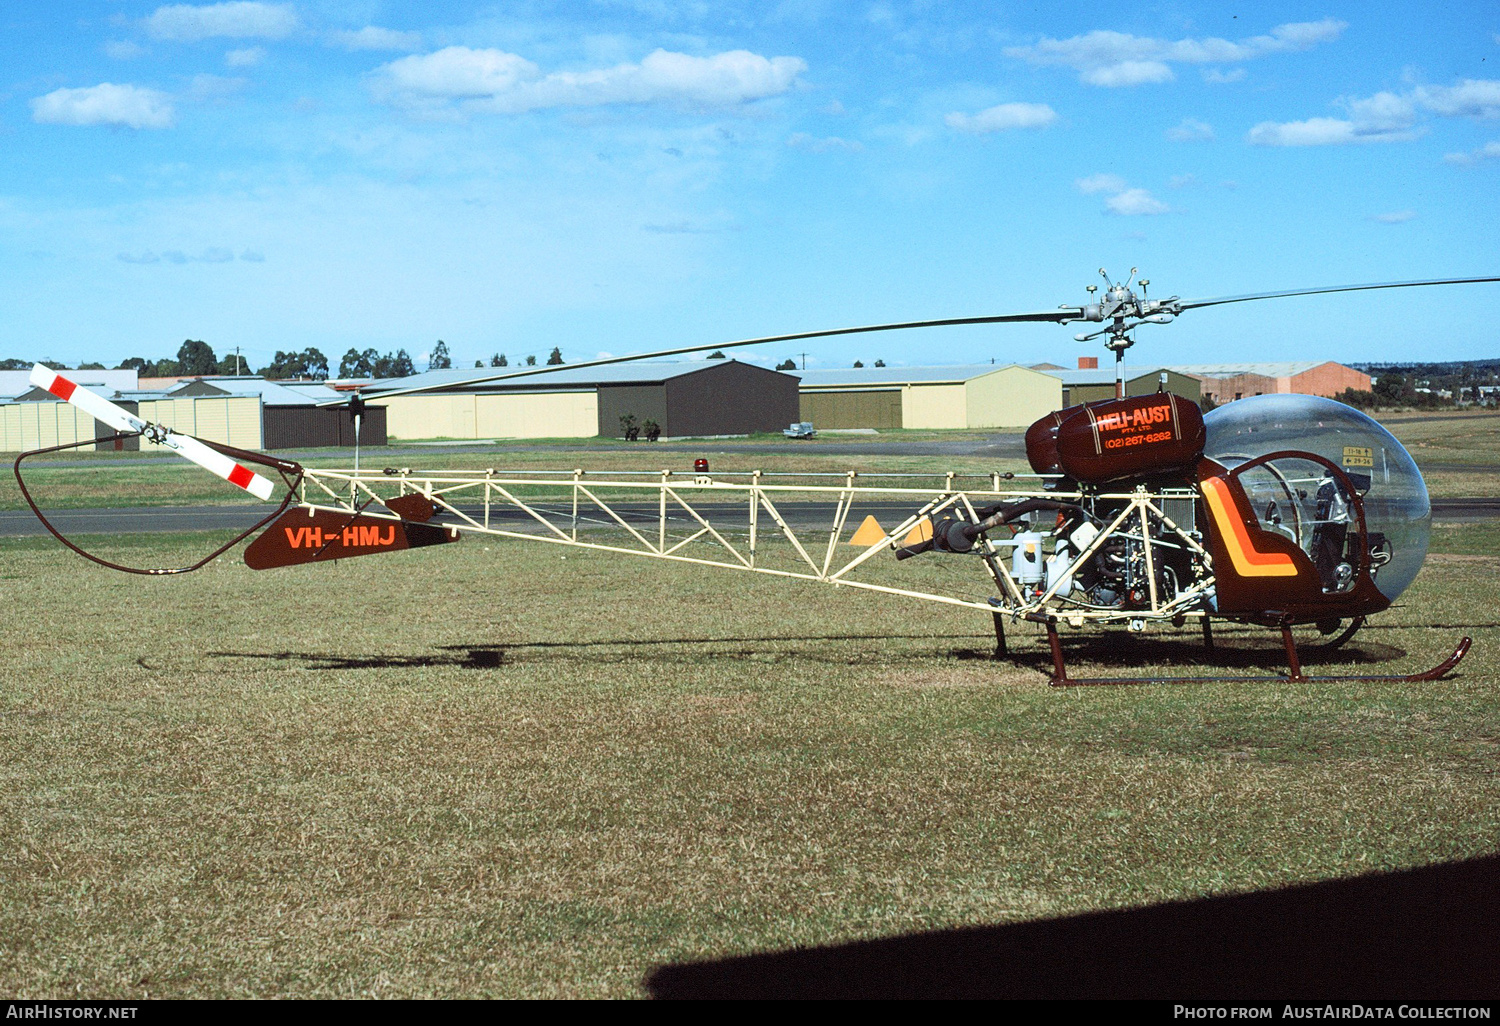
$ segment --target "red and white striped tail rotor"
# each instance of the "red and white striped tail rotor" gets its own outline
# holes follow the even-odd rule
[[[31,383],[70,403],[100,422],[120,432],[141,432],[150,434],[151,440],[174,450],[184,457],[263,500],[270,500],[274,487],[272,482],[190,436],[177,433],[168,428],[152,425],[113,403],[38,363],[33,367],[30,377]]]

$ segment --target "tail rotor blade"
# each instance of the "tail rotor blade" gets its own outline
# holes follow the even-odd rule
[[[33,384],[68,402],[95,419],[119,432],[146,432],[152,425],[110,401],[66,378],[41,364],[35,364],[29,377]],[[263,500],[269,500],[275,487],[270,480],[251,471],[231,458],[216,451],[195,438],[175,432],[167,427],[152,430],[152,440],[177,452],[182,456]]]

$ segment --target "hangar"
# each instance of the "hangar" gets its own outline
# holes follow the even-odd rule
[[[1102,368],[1083,366],[1075,370],[1052,370],[1043,372],[1055,377],[1061,382],[1063,393],[1063,406],[1113,399],[1116,393],[1116,372],[1112,363]],[[1202,393],[1198,379],[1177,369],[1163,367],[1147,368],[1127,365],[1124,369],[1125,389],[1126,396],[1146,395],[1158,391],[1162,374],[1166,375],[1166,390],[1196,403],[1200,401]],[[1080,364],[1091,362],[1098,363],[1097,358],[1080,358]]]
[[[1181,366],[1174,369],[1199,379],[1203,393],[1222,403],[1252,395],[1286,393],[1297,393],[1333,397],[1348,389],[1368,391],[1372,388],[1370,375],[1332,361],[1304,361],[1306,362],[1205,364]]]
[[[735,360],[716,359],[707,361],[642,363],[601,367],[559,368],[525,377],[489,382],[474,380],[506,371],[474,368],[431,371],[399,379],[384,379],[364,387],[369,408],[383,406],[390,439],[460,438],[623,437],[622,418],[633,417],[638,424],[655,421],[664,436],[731,435],[775,431],[798,419],[797,377]],[[417,387],[438,389],[418,395],[381,397],[380,392]]]
[[[249,377],[206,377],[185,380],[167,389],[95,389],[141,418],[205,440],[253,450],[353,445],[352,420],[346,409],[318,408],[318,402],[341,399],[341,394],[319,383],[277,383]],[[10,401],[0,400],[0,451],[19,451],[87,440],[112,434],[111,430],[44,390],[33,388]],[[386,445],[384,410],[367,407],[361,426],[360,442],[366,445]],[[162,447],[138,438],[99,443],[95,449],[155,450]]]
[[[920,367],[869,367],[801,371],[800,418],[824,429],[875,428],[985,428],[1023,426],[1061,407],[1062,389],[1057,378],[1019,365],[982,364]]]

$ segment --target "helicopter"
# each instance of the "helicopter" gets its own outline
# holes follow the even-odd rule
[[[264,527],[243,553],[250,569],[270,569],[446,544],[471,534],[766,574],[976,609],[992,616],[998,659],[1009,655],[1005,626],[1026,620],[1046,630],[1054,686],[1194,681],[1430,681],[1451,673],[1472,646],[1468,636],[1436,666],[1409,674],[1311,676],[1304,672],[1296,628],[1316,628],[1321,650],[1335,650],[1406,591],[1423,565],[1432,515],[1426,487],[1410,453],[1372,417],[1332,399],[1275,393],[1241,399],[1208,412],[1169,391],[1126,397],[1123,360],[1139,326],[1169,324],[1188,309],[1324,293],[1500,282],[1500,276],[1362,284],[1198,299],[1151,299],[1133,267],[1130,278],[1087,287],[1089,302],[1033,312],[824,329],[586,361],[575,368],[822,337],[956,325],[1034,322],[1103,324],[1074,338],[1098,339],[1115,355],[1116,397],[1055,411],[1032,424],[1024,438],[1031,473],[910,475],[715,473],[699,458],[691,476],[674,472],[358,469],[330,471],[193,437],[145,421],[39,363],[31,382],[76,406],[121,436],[138,435],[174,451],[263,500],[274,497],[275,483],[251,465],[278,475],[285,489],[275,510],[194,564],[176,568],[130,568],[86,551],[58,531],[34,501],[20,471],[26,458],[107,439],[22,452],[13,466],[23,496],[49,532],[75,552],[110,569],[158,576],[196,570]],[[1289,670],[1275,679],[1233,676],[1078,678],[1067,667],[1059,628],[1182,626],[1197,621],[1210,651],[1215,620],[1279,630]],[[942,573],[943,590],[907,581],[908,561],[919,556],[977,567],[987,595]],[[364,404],[450,384],[341,399],[357,417]],[[547,373],[548,367],[474,376],[466,386]]]

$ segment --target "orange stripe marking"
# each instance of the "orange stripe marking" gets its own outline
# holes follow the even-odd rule
[[[1223,540],[1235,570],[1241,577],[1295,577],[1298,572],[1296,565],[1287,553],[1264,553],[1256,549],[1235,506],[1227,482],[1221,478],[1207,478],[1202,482],[1207,505]]]

